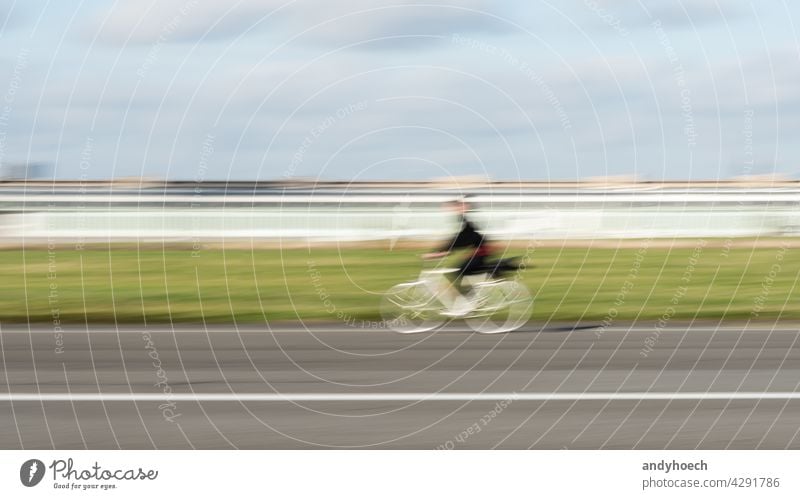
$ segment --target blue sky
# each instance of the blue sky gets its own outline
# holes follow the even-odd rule
[[[800,6],[787,0],[766,2],[711,0],[585,0],[561,2],[526,1],[348,0],[243,0],[228,2],[201,0],[84,1],[0,0],[0,163],[36,162],[49,165],[48,174],[58,178],[283,179],[295,177],[335,180],[413,179],[473,175],[505,180],[526,179],[553,180],[625,175],[648,179],[714,179],[775,172],[797,178],[800,171]]]

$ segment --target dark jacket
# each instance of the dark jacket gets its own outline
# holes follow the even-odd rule
[[[469,247],[475,248],[475,254],[481,256],[488,254],[488,242],[485,236],[479,232],[473,224],[467,218],[461,215],[461,228],[454,238],[439,248],[437,251],[442,252],[446,252]]]

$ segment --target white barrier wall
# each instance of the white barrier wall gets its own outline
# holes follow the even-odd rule
[[[288,196],[284,194],[207,196],[187,195],[143,196],[127,193],[102,196],[0,196],[4,211],[0,211],[0,239],[7,243],[48,240],[123,241],[215,241],[236,239],[281,240],[357,241],[443,238],[456,229],[453,215],[441,209],[440,202],[452,198],[452,194],[321,194]],[[481,194],[472,199],[475,222],[494,238],[515,240],[554,239],[713,237],[742,237],[794,235],[800,231],[800,192],[778,190],[759,192],[618,192],[511,194]]]

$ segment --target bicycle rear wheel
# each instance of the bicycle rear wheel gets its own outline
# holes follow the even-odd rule
[[[516,330],[525,324],[531,316],[533,307],[533,301],[527,287],[516,281],[502,281],[483,285],[477,290],[475,298],[477,307],[466,320],[467,324],[476,332],[488,334],[502,333]]]
[[[442,307],[438,300],[423,282],[415,282],[396,285],[388,290],[381,300],[380,309],[381,315],[387,326],[398,333],[418,333],[432,330],[444,323],[444,319],[440,314]]]

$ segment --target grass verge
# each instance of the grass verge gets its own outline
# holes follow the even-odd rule
[[[266,320],[378,320],[377,306],[382,292],[395,283],[413,279],[420,270],[419,250],[344,249],[240,250],[150,250],[8,250],[0,252],[0,321],[81,323],[88,322],[258,322]],[[543,248],[511,250],[512,254],[524,255],[530,267],[519,275],[535,296],[534,320],[604,320],[619,321],[666,318],[730,319],[769,318],[800,319],[797,285],[800,266],[799,250],[787,247],[759,248],[712,247],[700,241],[693,247],[676,249],[658,248],[643,240],[636,248]]]

